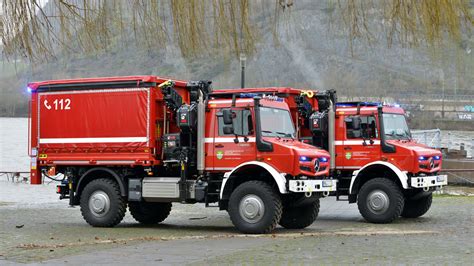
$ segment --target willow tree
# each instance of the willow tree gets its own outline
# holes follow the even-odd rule
[[[270,28],[275,30],[280,20],[291,15],[291,10],[298,5],[298,0],[160,0],[141,0],[117,1],[95,0],[2,0],[0,25],[4,56],[23,56],[32,61],[52,58],[60,51],[72,50],[87,53],[104,51],[121,35],[135,34],[142,45],[156,49],[163,48],[172,43],[177,44],[185,58],[208,53],[217,50],[236,55],[240,52],[251,53],[255,48],[262,30]],[[468,0],[328,0],[328,4],[334,7],[334,16],[342,21],[349,43],[359,39],[371,40],[376,32],[382,31],[385,35],[389,46],[396,42],[406,45],[435,44],[445,39],[459,40],[463,34],[471,30],[473,23]],[[375,17],[382,22],[374,26],[369,21]],[[263,15],[265,24],[256,18]]]

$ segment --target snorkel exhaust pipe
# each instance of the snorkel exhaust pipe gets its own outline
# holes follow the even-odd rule
[[[257,96],[258,97],[254,97],[254,102],[255,118],[256,138],[256,142],[257,150],[263,152],[271,152],[273,151],[273,147],[272,143],[267,142],[262,139],[261,121],[260,112],[260,103],[261,97]]]

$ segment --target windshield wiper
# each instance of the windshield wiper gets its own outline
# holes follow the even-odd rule
[[[262,133],[266,133],[272,135],[270,136],[275,136],[275,132],[267,130],[262,130]]]
[[[293,135],[291,133],[279,132],[274,132],[276,133],[285,136],[283,137],[288,137],[293,139]]]
[[[385,135],[391,137],[392,139],[401,140],[399,137],[399,135],[392,131],[391,133],[385,133]]]
[[[403,132],[405,133],[396,133],[395,135],[400,137],[400,141],[402,139],[410,140],[410,136],[408,132],[406,131]]]
[[[405,133],[409,141],[413,140],[412,139],[411,135],[409,131],[410,130],[405,130]]]

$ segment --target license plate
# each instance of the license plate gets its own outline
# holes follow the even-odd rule
[[[333,185],[333,184],[332,180],[323,180],[322,182],[322,186],[325,187],[332,187]]]
[[[437,176],[437,182],[444,182],[445,181],[445,177],[443,176]]]

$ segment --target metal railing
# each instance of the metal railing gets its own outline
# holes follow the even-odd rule
[[[30,172],[16,172],[0,171],[0,179],[1,181],[1,177],[5,177],[8,182],[27,183],[29,183]]]
[[[471,136],[467,136],[462,134],[450,132],[448,132],[447,135],[447,148],[449,149],[462,150],[466,150],[467,155],[465,156],[468,158],[473,158],[474,152],[474,138]]]
[[[474,137],[469,135],[455,132],[443,132],[439,129],[431,129],[429,130],[413,130],[411,131],[413,139],[420,143],[424,144],[430,147],[438,149],[444,148],[450,150],[466,150],[466,158],[473,158],[474,154]]]
[[[441,146],[441,130],[439,129],[433,129],[429,130],[413,130],[411,131],[413,139],[419,143],[421,143],[433,148],[439,149],[443,148]]]

